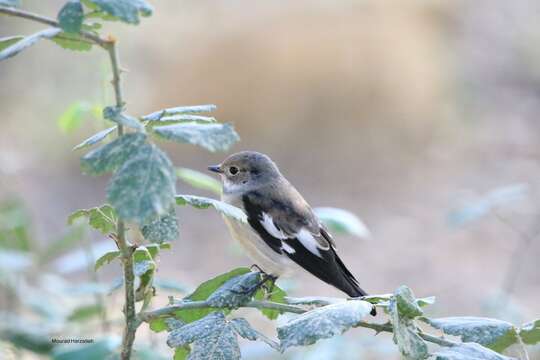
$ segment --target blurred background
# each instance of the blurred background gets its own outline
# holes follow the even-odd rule
[[[329,0],[253,2],[233,0],[154,1],[155,14],[136,27],[109,23],[102,32],[118,37],[123,67],[125,96],[130,114],[141,115],[166,107],[212,103],[218,105],[217,119],[233,123],[242,139],[230,152],[248,149],[268,153],[312,205],[346,208],[360,217],[372,232],[371,240],[339,235],[336,240],[344,261],[370,293],[389,293],[405,283],[419,296],[437,295],[437,303],[426,310],[433,316],[473,315],[498,317],[519,324],[539,316],[539,214],[540,98],[539,3],[531,0],[423,1]],[[18,294],[38,313],[33,320],[53,326],[39,317],[52,308],[65,308],[60,289],[74,295],[73,285],[89,284],[77,301],[107,298],[113,323],[120,316],[121,296],[97,286],[114,284],[121,269],[113,263],[96,274],[87,267],[93,253],[101,254],[114,244],[81,226],[67,227],[66,218],[74,210],[98,205],[104,202],[106,179],[80,175],[79,158],[83,153],[71,151],[72,147],[106,125],[90,111],[85,122],[73,130],[62,125],[62,117],[74,103],[90,108],[110,103],[108,58],[99,48],[87,53],[64,51],[46,40],[0,65],[0,216],[1,246],[14,249],[9,237],[15,234],[32,256],[19,258],[7,251],[0,259],[5,288],[17,288],[0,296],[0,306],[11,311],[22,306]],[[178,211],[182,237],[161,258],[158,278],[175,286],[159,289],[154,306],[165,306],[168,296],[235,267],[251,264],[234,245],[218,213],[181,207]],[[399,358],[389,336],[373,337],[371,331],[356,329],[345,337],[285,354],[287,358],[343,359],[343,348],[351,358],[394,359]],[[176,165],[205,171],[207,165],[219,162],[228,154],[212,154],[190,146],[163,144]],[[307,274],[285,285],[294,296],[342,296],[335,290]],[[28,21],[0,16],[0,37],[29,34],[44,27]],[[23,0],[24,9],[54,17],[65,0]],[[245,343],[242,349],[246,358],[273,358],[264,345]],[[138,337],[169,357],[163,335],[143,334]],[[177,192],[209,195],[179,182]],[[274,325],[253,314],[259,328],[271,332]],[[4,352],[30,358],[39,356],[23,350],[8,349]],[[108,332],[83,323],[80,328]],[[46,306],[43,290],[51,293]]]

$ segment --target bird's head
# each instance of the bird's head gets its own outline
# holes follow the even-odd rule
[[[220,174],[223,185],[223,189],[224,193],[229,193],[244,192],[252,190],[264,185],[282,175],[275,164],[267,155],[252,151],[244,151],[233,154],[228,157],[220,164],[207,167],[209,170]]]

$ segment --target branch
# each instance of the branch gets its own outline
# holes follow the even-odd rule
[[[4,6],[0,6],[0,14],[4,14],[6,15],[13,16],[30,20],[55,27],[60,28],[59,23],[55,20],[51,18],[39,15],[29,12],[22,10]],[[88,31],[80,30],[80,36],[86,39],[105,49],[109,48],[111,41],[104,39],[93,33]]]
[[[142,322],[149,322],[157,318],[170,316],[179,310],[207,308],[216,309],[221,309],[227,307],[218,307],[210,306],[207,301],[189,301],[182,302],[152,311],[139,313],[138,318],[138,325]],[[267,301],[251,301],[239,307],[244,308],[252,308],[278,310],[284,312],[300,314],[307,312],[308,310],[298,306]],[[353,327],[360,327],[374,330],[377,333],[384,332],[393,333],[393,328],[390,323],[380,324],[360,321]],[[449,347],[457,345],[458,343],[438,337],[420,332],[419,336],[425,340],[441,346],[445,346]]]
[[[209,305],[207,301],[189,301],[187,302],[182,302],[164,307],[156,310],[139,313],[139,322],[148,322],[156,318],[172,315],[179,310],[207,308],[216,309],[220,309],[223,307],[217,307]],[[300,307],[291,305],[267,301],[259,301],[253,300],[240,307],[247,308],[268,309],[299,314],[306,312],[306,310]]]

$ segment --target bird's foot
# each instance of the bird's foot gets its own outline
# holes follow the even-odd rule
[[[265,274],[265,273],[257,264],[253,264],[250,266],[250,270],[253,271],[259,272],[263,274]]]
[[[261,288],[265,289],[267,294],[270,293],[274,286],[274,284],[277,278],[276,276],[264,273],[265,272],[260,271],[262,278],[258,283],[250,287],[237,291],[234,291],[238,294],[248,295],[253,296],[256,292],[258,290]],[[271,281],[270,286],[265,285],[269,280]]]

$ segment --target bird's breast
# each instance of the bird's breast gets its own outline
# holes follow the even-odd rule
[[[224,220],[227,225],[232,236],[241,246],[249,258],[266,273],[278,276],[286,276],[291,274],[298,266],[284,254],[278,253],[265,243],[263,239],[257,234],[249,224],[242,223],[236,220],[224,216]],[[241,197],[235,197],[224,195],[221,199],[231,205],[244,209]]]

